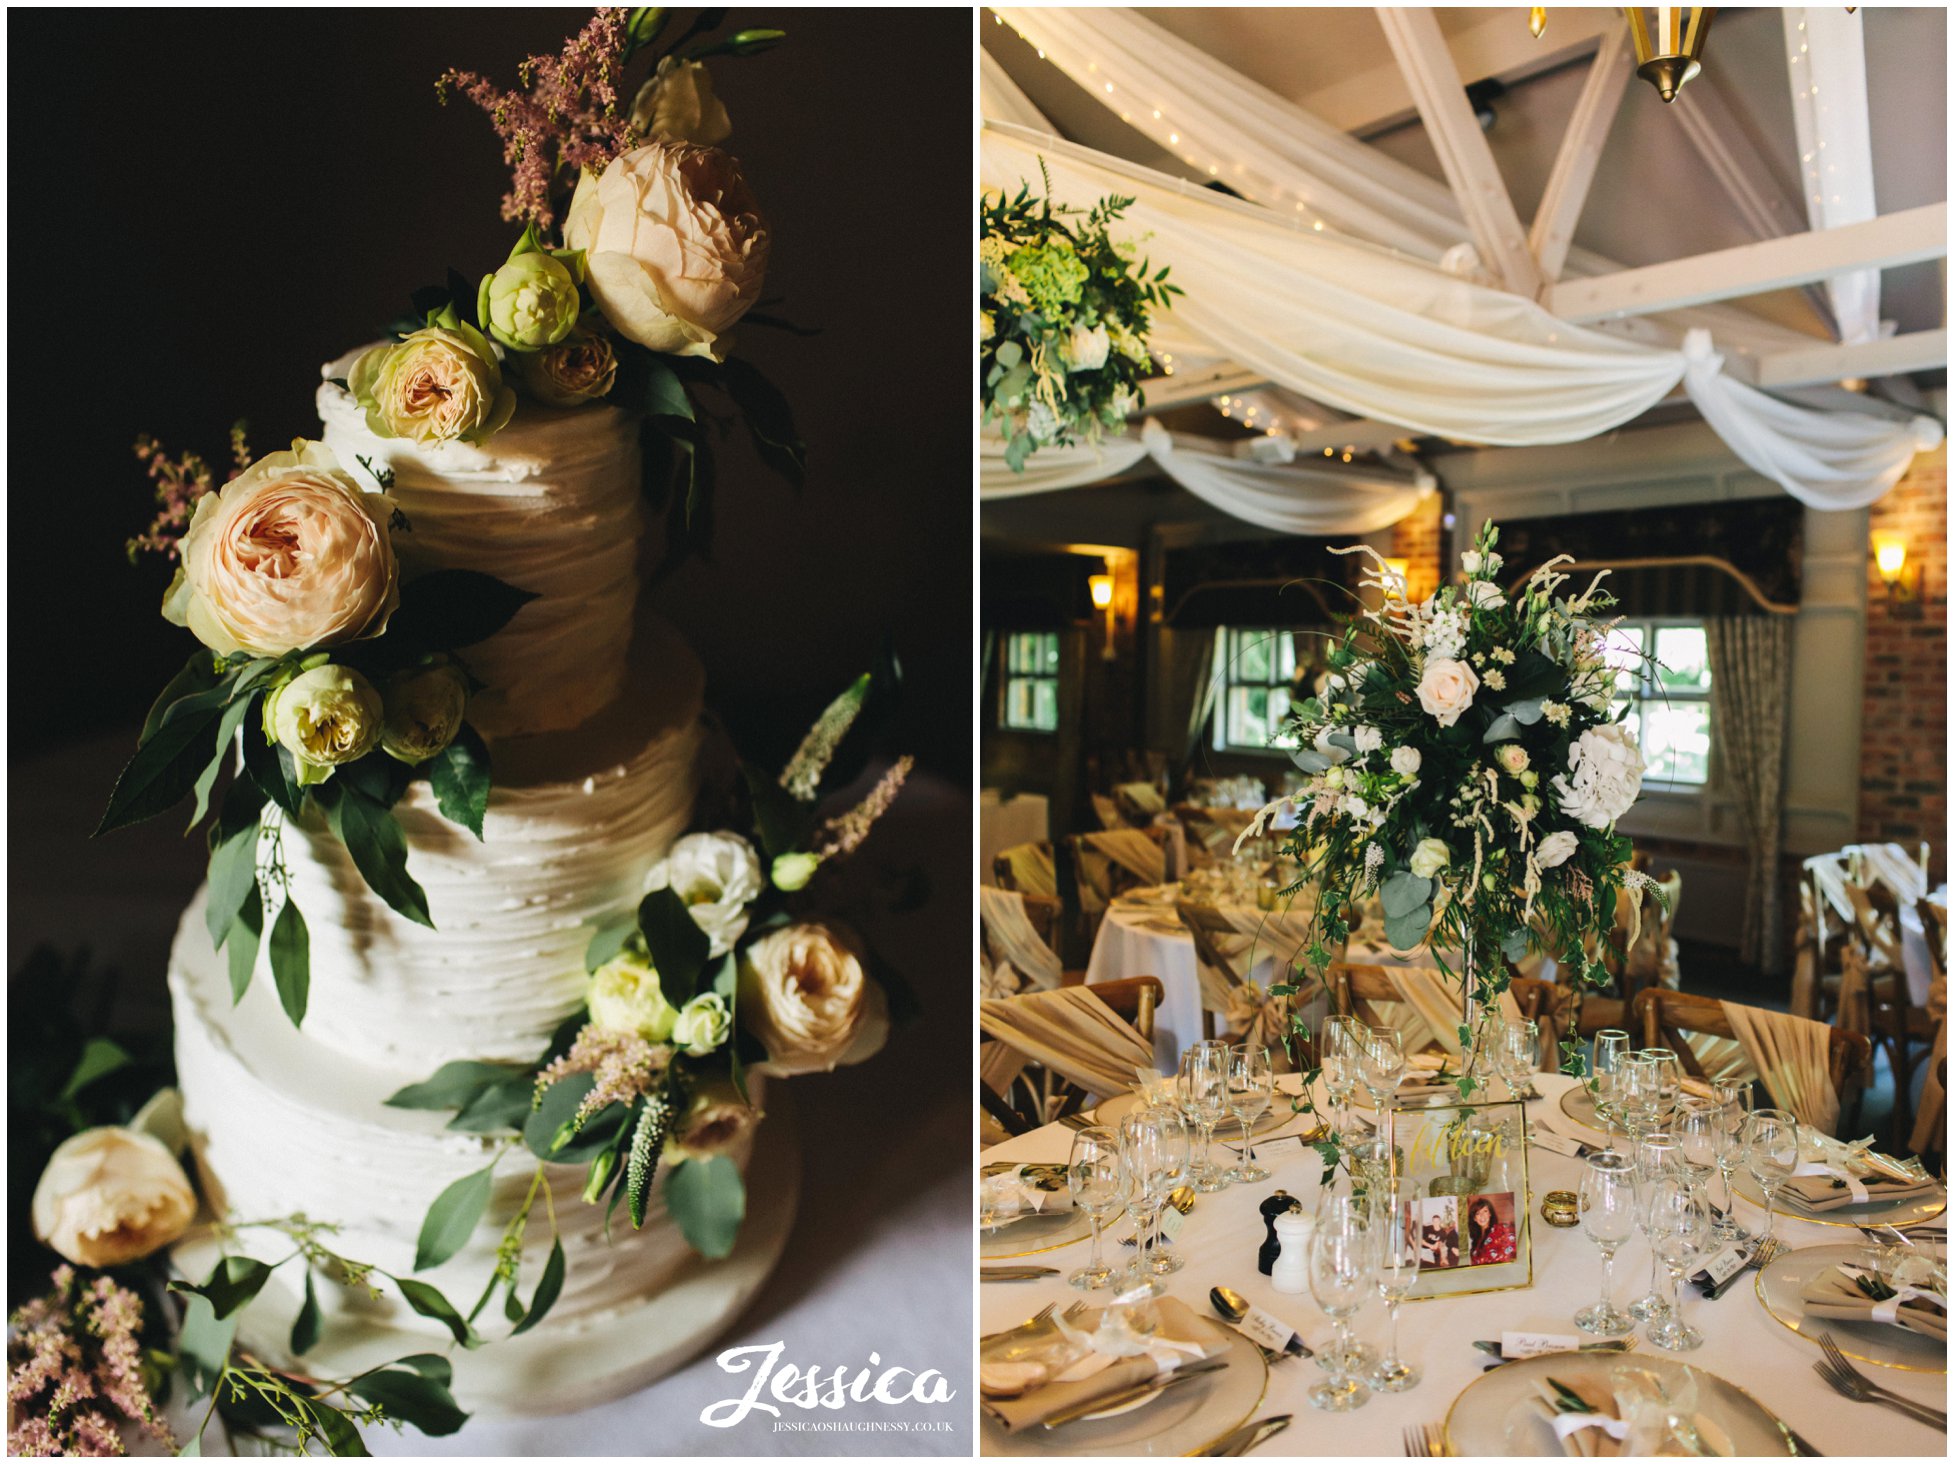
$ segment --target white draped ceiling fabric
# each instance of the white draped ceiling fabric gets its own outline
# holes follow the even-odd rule
[[[1306,397],[1353,414],[1455,441],[1524,446],[1583,441],[1634,420],[1679,384],[1740,459],[1813,508],[1862,508],[1892,487],[1916,449],[1939,441],[1939,425],[1924,417],[1906,422],[1795,407],[1729,378],[1704,332],[1691,331],[1687,351],[1653,346],[1559,320],[1534,302],[1451,273],[1435,263],[1464,236],[1448,191],[1271,95],[1126,9],[998,11],[1105,105],[1159,139],[1224,138],[1232,145],[1204,165],[1239,191],[1263,196],[1247,203],[1021,126],[993,122],[982,134],[983,184],[1010,190],[1049,171],[1053,201],[1082,208],[1115,191],[1135,198],[1124,223],[1186,292],[1169,314],[1174,334]],[[1286,516],[1263,501],[1253,522],[1329,518],[1321,484],[1313,508],[1282,469],[1228,459],[1238,489],[1241,470],[1261,469],[1263,494],[1298,500]],[[1417,485],[1398,484],[1397,514],[1346,490],[1347,520],[1305,532],[1364,532],[1394,521],[1416,502]],[[984,106],[1037,115],[1015,86],[1002,103],[985,68]],[[986,496],[1012,483],[1000,453],[987,455],[982,480]],[[1109,445],[1106,456],[1124,472],[1139,459]],[[1082,456],[1053,472],[1084,483]],[[1208,453],[1189,475],[1214,482]]]

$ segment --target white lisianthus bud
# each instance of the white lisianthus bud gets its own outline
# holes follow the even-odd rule
[[[715,992],[706,992],[694,997],[680,1009],[671,1034],[671,1041],[689,1056],[704,1057],[723,1045],[731,1031],[731,1015],[724,998]]]

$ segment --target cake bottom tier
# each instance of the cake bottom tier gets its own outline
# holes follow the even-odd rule
[[[537,1166],[526,1150],[503,1137],[449,1132],[445,1113],[387,1108],[386,1096],[430,1074],[367,1065],[311,1041],[286,1019],[268,982],[261,980],[233,1007],[224,961],[204,932],[201,893],[182,920],[170,965],[178,1073],[193,1154],[212,1210],[236,1223],[302,1216],[337,1227],[325,1242],[338,1255],[434,1285],[462,1312],[470,1310],[492,1273],[501,1233],[528,1193]],[[787,1115],[774,1111],[759,1125],[751,1148],[733,1156],[747,1173],[752,1201],[736,1249],[725,1261],[706,1261],[690,1249],[665,1207],[660,1179],[641,1230],[632,1231],[619,1211],[606,1237],[604,1208],[581,1201],[582,1167],[546,1166],[550,1203],[532,1208],[517,1289],[527,1300],[548,1256],[552,1205],[568,1263],[563,1290],[551,1313],[531,1331],[510,1339],[498,1300],[483,1312],[487,1346],[464,1352],[440,1323],[411,1311],[384,1280],[378,1298],[314,1274],[325,1335],[302,1359],[309,1375],[340,1376],[415,1352],[448,1352],[455,1366],[455,1396],[470,1411],[505,1415],[567,1411],[633,1391],[692,1357],[733,1320],[772,1271],[791,1225],[800,1173]],[[480,1227],[452,1259],[423,1273],[412,1270],[417,1236],[430,1204],[450,1183],[495,1164],[494,1194]],[[300,1261],[287,1261],[242,1316],[239,1337],[262,1356],[290,1362],[287,1339],[305,1287]],[[233,1248],[270,1263],[286,1261],[294,1244],[276,1229],[237,1230]],[[175,1263],[189,1277],[207,1276],[218,1250],[207,1236],[179,1246]]]

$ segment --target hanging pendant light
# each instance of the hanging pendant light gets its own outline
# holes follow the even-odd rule
[[[1683,85],[1701,71],[1701,55],[1715,7],[1624,7],[1624,11],[1630,23],[1638,74],[1654,86],[1665,103],[1672,102]]]
[[[1545,7],[1532,7],[1529,9],[1528,26],[1531,34],[1536,40],[1543,36],[1547,21],[1547,12]]]

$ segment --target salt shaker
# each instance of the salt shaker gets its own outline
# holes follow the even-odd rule
[[[1271,1285],[1276,1292],[1287,1294],[1302,1294],[1309,1290],[1307,1252],[1311,1223],[1299,1210],[1277,1217],[1275,1225],[1280,1250],[1271,1273]]]

